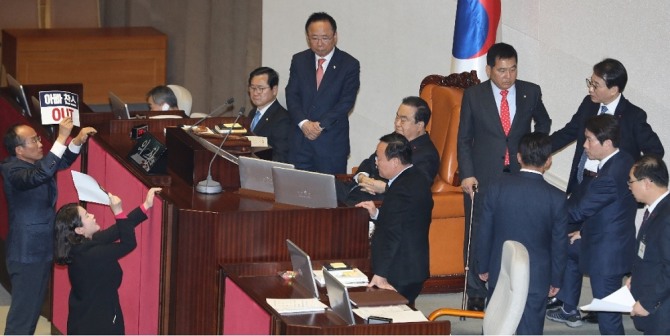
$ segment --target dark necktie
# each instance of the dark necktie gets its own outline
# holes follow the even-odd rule
[[[649,218],[650,214],[649,209],[647,208],[644,213],[640,228],[640,231],[642,231],[642,230],[646,224]]]

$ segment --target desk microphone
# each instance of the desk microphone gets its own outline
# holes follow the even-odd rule
[[[227,139],[232,132],[234,127],[237,123],[240,118],[245,112],[245,108],[243,106],[239,111],[236,118],[230,127],[229,132],[227,132],[210,162],[208,170],[208,174],[206,179],[199,182],[196,187],[196,191],[200,193],[209,194],[214,194],[222,192],[222,188],[220,183],[213,180],[211,175],[212,165],[215,159],[218,155]],[[228,101],[232,102],[232,98]]]
[[[233,104],[234,102],[234,98],[232,97],[225,102],[207,115],[196,122],[196,123],[192,125],[190,129],[193,130],[196,126],[200,124],[205,120],[211,117],[215,117],[221,114],[226,110],[225,108]]]

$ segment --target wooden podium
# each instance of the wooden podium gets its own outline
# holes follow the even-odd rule
[[[146,91],[157,85],[163,85],[166,80],[167,36],[154,28],[148,27],[126,27],[124,28],[79,28],[57,29],[3,29],[2,34],[2,61],[8,73],[24,84],[75,83],[83,83],[87,104],[107,104],[110,90],[128,102],[144,102]]]

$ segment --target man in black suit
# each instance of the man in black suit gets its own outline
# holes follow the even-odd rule
[[[406,137],[412,149],[412,163],[424,176],[432,184],[439,168],[440,157],[426,130],[426,126],[430,120],[431,114],[429,106],[422,98],[415,96],[410,96],[403,99],[397,111],[394,124],[395,132]],[[352,182],[345,182],[337,181],[338,201],[347,204],[354,204],[366,200],[383,200],[387,187],[387,179],[380,176],[376,163],[376,153],[372,153],[370,157],[362,161]]]
[[[367,209],[376,226],[371,240],[371,259],[373,276],[369,285],[381,288],[395,290],[408,299],[410,305],[413,305],[422,288],[423,283],[429,276],[429,245],[428,236],[433,205],[431,184],[416,167],[412,165],[412,150],[407,138],[397,133],[391,133],[380,138],[376,153],[380,176],[387,179],[389,187],[381,208],[377,209],[372,201],[361,202],[355,206]]]
[[[519,241],[528,251],[530,262],[530,279],[528,296],[522,317],[515,334],[533,334],[538,335],[543,333],[545,310],[545,300],[548,293],[555,295],[560,289],[565,263],[565,252],[567,245],[565,199],[564,193],[544,180],[543,173],[551,167],[551,141],[548,135],[541,133],[530,133],[521,138],[517,159],[521,166],[520,173],[505,175],[488,189],[482,214],[477,243],[478,272],[481,280],[488,281],[489,300],[495,288],[500,270],[503,243],[507,240]]]
[[[64,118],[59,124],[57,137],[48,153],[44,155],[41,139],[33,128],[27,125],[13,125],[5,134],[4,143],[9,155],[1,165],[5,192],[9,215],[9,231],[6,243],[6,262],[12,288],[12,299],[7,318],[5,334],[34,334],[51,272],[53,260],[53,244],[55,209],[57,190],[55,175],[58,171],[68,168],[76,159],[82,146],[96,130],[90,127],[83,127],[77,136],[66,146],[67,140],[73,128],[72,118]]]
[[[288,162],[289,140],[288,140],[291,127],[289,114],[276,99],[278,90],[279,77],[276,71],[268,67],[259,67],[250,73],[248,82],[249,94],[250,99],[256,109],[249,115],[253,117],[250,129],[255,135],[266,137],[270,146],[272,147],[272,160],[280,162]]]
[[[619,149],[629,154],[635,159],[639,158],[641,154],[656,154],[663,158],[664,148],[658,136],[647,122],[647,113],[630,102],[622,95],[627,83],[627,72],[622,63],[615,59],[607,58],[594,65],[591,77],[586,79],[589,94],[584,98],[577,111],[565,126],[551,135],[552,141],[552,151],[557,152],[576,141],[576,146],[567,188],[567,195],[579,192],[579,187],[587,188],[588,183],[596,173],[597,160],[589,160],[584,153],[584,145],[585,139],[584,132],[586,121],[593,116],[600,114],[608,114],[613,115],[618,119],[620,131],[620,144]],[[568,261],[566,269],[563,289],[557,296],[558,301],[552,304],[558,307],[567,296],[578,297],[582,287],[582,275],[578,267],[579,262],[578,257],[581,244],[578,240],[568,246]],[[590,313],[582,318],[587,321],[597,323],[596,313]],[[572,235],[580,229],[582,223],[576,223],[570,227],[568,233]]]
[[[630,272],[634,256],[635,232],[635,217],[637,205],[626,183],[630,169],[633,165],[634,161],[628,153],[619,149],[620,133],[616,116],[601,114],[590,119],[586,122],[584,150],[590,160],[599,160],[597,176],[590,181],[584,191],[571,196],[567,203],[569,222],[574,223],[583,222],[581,231],[571,237],[571,240],[581,239],[581,249],[579,255],[579,269],[582,274],[589,275],[593,298],[602,299],[619,289],[624,275]],[[561,322],[573,327],[581,324],[576,306],[579,301],[579,293],[566,296],[563,306],[547,311],[547,318],[557,322]],[[598,312],[599,330],[601,334],[624,334],[621,313]]]
[[[297,168],[307,170],[331,174],[346,174],[347,159],[350,152],[348,115],[354,105],[360,84],[360,64],[354,57],[335,47],[337,43],[337,26],[335,20],[325,12],[311,14],[305,25],[306,38],[310,48],[294,55],[291,62],[289,79],[286,89],[286,102],[292,121],[290,160]]]
[[[472,237],[468,237],[469,230],[465,229],[465,250],[469,240],[476,241],[481,205],[488,186],[507,172],[518,172],[520,168],[519,164],[515,159],[520,138],[525,134],[531,132],[531,122],[535,122],[534,130],[538,132],[549,133],[551,121],[541,99],[541,88],[533,83],[517,80],[517,53],[513,47],[504,43],[496,43],[488,50],[486,71],[490,80],[467,89],[462,100],[457,149],[459,172],[462,188],[465,194],[464,200],[466,223],[472,223]],[[468,310],[483,310],[487,292],[484,282],[480,280],[475,272],[469,272],[467,282]],[[475,188],[480,192],[475,198],[474,217],[470,219],[470,210]],[[476,269],[474,253],[470,253],[470,269]]]
[[[638,234],[636,248],[636,256],[633,263],[632,274],[627,283],[636,302],[633,307],[631,314],[636,328],[646,334],[670,335],[670,199],[668,195],[668,168],[660,157],[652,155],[645,155],[636,162],[629,174],[628,186],[638,202],[644,203],[648,207]]]

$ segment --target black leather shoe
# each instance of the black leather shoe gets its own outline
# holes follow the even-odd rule
[[[582,316],[582,320],[587,322],[597,324],[598,322],[598,317],[597,313],[593,312],[588,312],[587,314],[583,315]]]
[[[557,307],[561,307],[563,304],[563,302],[555,297],[548,297],[547,300],[546,309],[549,310],[553,309]]]
[[[485,303],[485,298],[473,297],[472,298],[468,298],[468,303],[467,308],[468,310],[477,311],[484,311]]]

